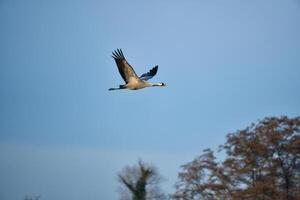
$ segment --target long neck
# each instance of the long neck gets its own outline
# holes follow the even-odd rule
[[[161,87],[166,85],[163,83],[155,83],[150,86],[160,86]]]
[[[150,86],[162,86],[162,84],[160,83],[155,83]]]

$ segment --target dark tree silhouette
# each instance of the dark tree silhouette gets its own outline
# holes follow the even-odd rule
[[[161,176],[158,173],[155,167],[145,163],[139,159],[138,165],[136,165],[131,167],[127,166],[118,174],[119,181],[123,187],[125,187],[121,195],[121,199],[144,200],[165,199],[165,195],[161,192],[158,185],[161,180]]]
[[[207,150],[193,161],[182,166],[183,172],[179,173],[179,180],[176,185],[176,191],[172,196],[173,199],[203,199],[207,200],[220,199],[268,200],[275,199],[296,200],[300,198],[300,117],[291,118],[285,117],[270,117],[263,120],[246,128],[227,135],[227,141],[224,145],[220,146],[220,150],[224,150],[226,154],[225,160],[217,162],[213,153],[211,150]]]

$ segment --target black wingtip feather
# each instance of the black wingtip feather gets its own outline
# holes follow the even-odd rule
[[[155,66],[155,67],[150,70],[152,74],[156,75],[155,74],[157,73],[158,69],[158,65]]]
[[[112,52],[113,55],[111,56],[115,59],[118,59],[118,54],[117,56],[116,52]]]
[[[126,58],[124,56],[122,50],[117,48],[117,50],[115,50],[111,53],[113,54],[112,57],[117,60],[121,60]]]
[[[124,57],[121,49],[117,49],[119,54],[121,58],[125,58]]]
[[[119,49],[122,57],[124,58],[124,57],[123,53],[121,49]]]

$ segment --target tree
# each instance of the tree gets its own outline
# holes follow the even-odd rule
[[[161,177],[154,166],[145,163],[141,160],[139,160],[138,164],[134,166],[128,166],[124,168],[118,175],[119,181],[123,187],[123,191],[121,195],[121,199],[144,200],[165,199],[164,194],[160,191],[159,184],[160,180],[161,182]]]
[[[223,161],[217,162],[213,153],[211,150],[207,150],[193,161],[182,166],[183,170],[178,176],[179,180],[176,186],[176,191],[172,196],[173,199],[236,199],[254,200],[280,199],[293,200],[300,199],[300,121],[300,117],[293,118],[283,117],[270,117],[263,120],[244,129],[228,134],[226,143],[219,148],[227,154]]]
[[[199,156],[191,162],[190,162],[182,166],[183,170],[184,171],[178,174],[180,181],[175,185],[176,191],[172,196],[173,199],[183,200],[188,199],[188,200],[199,199],[207,200],[220,199],[226,199],[226,194],[229,190],[228,183],[228,177],[224,176],[223,170],[221,166],[219,166],[212,150],[206,149],[203,154]]]

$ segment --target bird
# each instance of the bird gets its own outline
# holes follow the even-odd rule
[[[118,70],[125,83],[124,85],[119,85],[119,87],[117,88],[111,88],[108,90],[119,90],[124,89],[135,90],[142,89],[147,87],[151,87],[158,86],[162,87],[166,86],[166,84],[161,82],[153,84],[147,81],[152,78],[156,75],[156,74],[158,70],[158,65],[152,68],[149,72],[145,73],[140,76],[137,75],[131,65],[127,62],[121,49],[118,49],[112,52],[112,56],[114,59],[118,68]]]

